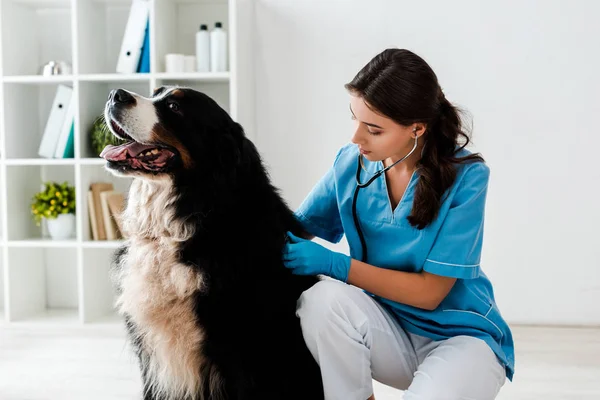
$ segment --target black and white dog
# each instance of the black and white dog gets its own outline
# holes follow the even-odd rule
[[[144,400],[162,400],[323,399],[323,391],[319,368],[305,345],[295,309],[299,295],[316,282],[318,278],[296,276],[283,266],[282,255],[286,230],[301,235],[302,229],[270,180],[257,150],[239,125],[209,96],[191,89],[161,87],[149,98],[121,89],[111,92],[105,108],[106,123],[114,134],[128,142],[120,146],[107,146],[101,155],[107,160],[106,168],[115,175],[133,178],[123,216],[123,228],[127,237],[124,246],[116,252],[113,274],[117,295],[117,308],[123,316],[139,360],[144,386]]]

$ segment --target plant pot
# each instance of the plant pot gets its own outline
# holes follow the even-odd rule
[[[58,240],[72,238],[75,232],[75,214],[68,213],[70,214],[59,214],[57,218],[51,219],[50,218],[46,219],[49,233],[52,239]]]

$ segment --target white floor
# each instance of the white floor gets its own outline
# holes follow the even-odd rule
[[[103,325],[75,326],[68,328],[45,325],[32,325],[13,324],[0,326],[0,400],[106,400],[139,399],[140,381],[136,363],[127,346],[122,329],[117,325]],[[514,383],[507,383],[497,399],[504,400],[565,399],[582,400],[600,399],[600,329],[513,327],[516,346],[517,371]],[[400,392],[376,383],[375,392],[377,400],[398,400],[403,397]]]

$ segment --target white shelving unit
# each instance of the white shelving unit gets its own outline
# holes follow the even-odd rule
[[[90,148],[89,130],[96,117],[101,114],[110,89],[123,88],[147,95],[160,85],[175,85],[191,87],[211,95],[234,119],[242,124],[250,137],[254,138],[254,112],[252,43],[253,27],[253,0],[150,0],[150,44],[151,72],[144,74],[117,74],[115,68],[130,7],[130,0],[0,0],[0,323],[71,324],[114,322],[113,293],[108,274],[111,258],[120,241],[92,241],[86,197],[91,182],[102,181],[114,183],[115,189],[127,192],[131,181],[114,177],[104,170],[104,160],[95,156]],[[70,240],[56,241],[49,238],[44,227],[36,227],[30,213],[31,198],[45,180],[67,181],[76,186],[77,236]],[[193,73],[167,74],[164,69],[164,54],[175,52],[195,54],[195,33],[201,24],[212,26],[219,20],[228,33],[229,71],[220,73]],[[38,157],[37,151],[56,88],[58,84],[72,85],[77,106],[75,121],[75,157],[71,159],[46,159]],[[39,75],[41,66],[51,60],[66,60],[72,64],[72,75],[47,77]]]

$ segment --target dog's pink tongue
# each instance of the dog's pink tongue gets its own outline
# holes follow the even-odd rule
[[[127,155],[127,144],[117,146],[113,145],[107,145],[100,154],[100,158],[101,157],[107,160],[114,161],[118,161],[125,160]]]
[[[117,146],[113,145],[107,145],[103,150],[99,156],[110,161],[121,161],[126,160],[128,155],[131,157],[135,157],[142,152],[153,147],[149,146],[135,142],[131,142]]]

